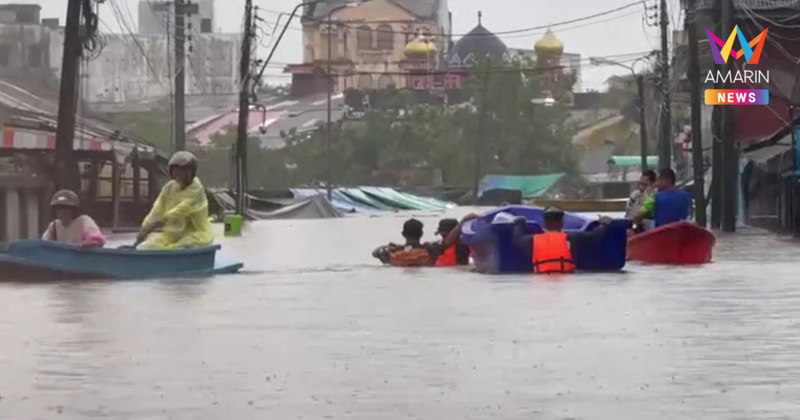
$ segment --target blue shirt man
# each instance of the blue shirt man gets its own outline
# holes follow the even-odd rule
[[[634,217],[634,221],[639,222],[645,218],[652,218],[656,227],[658,227],[677,222],[687,220],[691,214],[692,210],[693,200],[692,195],[684,191],[675,189],[676,177],[675,173],[671,168],[666,168],[659,171],[656,183],[658,192],[643,203],[641,211]]]

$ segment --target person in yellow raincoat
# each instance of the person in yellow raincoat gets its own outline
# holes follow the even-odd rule
[[[169,170],[172,180],[165,185],[156,200],[151,211],[144,221],[137,239],[137,249],[146,250],[173,250],[199,248],[211,245],[213,241],[213,234],[208,212],[208,203],[204,188],[197,176],[197,159],[191,152],[179,151],[169,160]]]

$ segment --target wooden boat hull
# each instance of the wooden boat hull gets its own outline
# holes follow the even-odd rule
[[[715,238],[712,232],[693,223],[685,222],[679,222],[660,227],[632,237],[628,240],[627,251],[628,260],[654,264],[679,265],[699,265],[709,263],[712,258],[712,253],[715,242]]]
[[[531,205],[541,207],[555,206],[565,211],[572,212],[624,212],[626,207],[627,199],[592,200],[567,200],[545,199],[537,199],[532,201]]]
[[[130,249],[99,249],[82,251],[75,246],[45,241],[23,241],[0,245],[0,281],[45,281],[79,279],[143,279],[177,277],[206,276],[219,274],[236,273],[244,266],[240,263],[217,261],[216,253],[221,247],[215,246],[190,250],[168,251],[141,251]]]

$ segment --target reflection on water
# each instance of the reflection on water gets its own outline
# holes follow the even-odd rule
[[[402,217],[312,221],[283,221],[255,223],[243,238],[223,241],[224,252],[246,261],[247,274],[210,279],[22,285],[0,284],[0,419],[261,419],[265,418],[444,419],[620,419],[771,419],[800,417],[800,290],[794,270],[800,251],[796,245],[755,231],[720,237],[714,263],[698,269],[629,265],[627,273],[575,275],[548,282],[528,276],[485,276],[458,269],[395,269],[378,267],[368,254],[376,244],[398,239]],[[429,235],[434,231],[437,217],[424,217]]]

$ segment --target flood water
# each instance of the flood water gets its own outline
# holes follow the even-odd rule
[[[556,281],[526,276],[486,276],[455,269],[397,269],[380,267],[369,255],[375,245],[399,238],[402,216],[314,221],[278,221],[253,224],[242,239],[222,240],[225,255],[236,255],[246,263],[247,274],[199,280],[40,284],[0,284],[0,419],[174,419],[178,420],[321,419],[800,419],[800,279],[797,274],[799,246],[753,230],[719,239],[714,263],[700,268],[670,268],[629,265],[626,274],[573,275]],[[435,230],[437,216],[423,218],[429,235]]]

